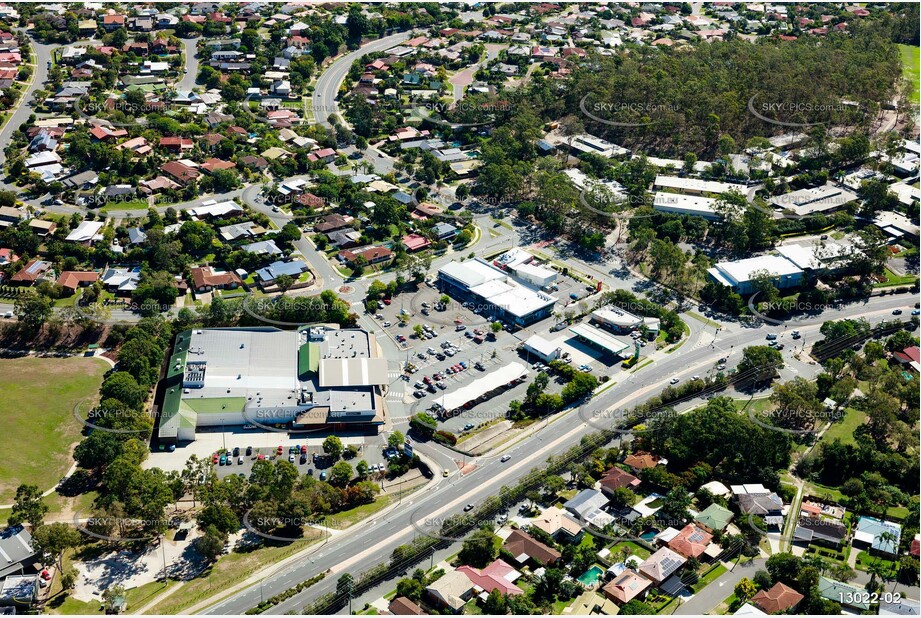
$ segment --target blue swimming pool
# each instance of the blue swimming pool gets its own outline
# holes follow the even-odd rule
[[[587,587],[590,587],[596,585],[604,572],[603,568],[598,565],[593,565],[590,569],[577,578],[580,583]]]

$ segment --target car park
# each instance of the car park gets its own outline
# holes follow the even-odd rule
[[[421,390],[416,390],[413,392],[413,396],[420,399],[424,397],[425,397],[425,391]]]
[[[437,386],[440,390],[445,390],[447,389],[447,385],[443,382],[439,382],[438,381]]]
[[[241,455],[239,458],[238,456],[238,462],[237,460],[238,465],[242,465],[244,463],[244,459]]]

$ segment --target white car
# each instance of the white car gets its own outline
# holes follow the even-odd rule
[[[508,455],[504,455],[500,460],[503,464],[504,463],[510,460],[512,456]]]
[[[387,321],[384,321],[382,325],[386,328],[391,326],[391,322]]]
[[[670,382],[671,385],[677,384],[679,381],[679,379],[677,378],[673,378]]]

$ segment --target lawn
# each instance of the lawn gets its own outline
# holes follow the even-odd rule
[[[903,45],[899,44],[898,47],[900,51],[903,65],[903,76],[911,82],[911,92],[908,99],[915,104],[921,102],[919,98],[919,86],[921,86],[921,61],[919,61],[919,48],[915,46]]]
[[[874,284],[873,288],[882,288],[899,286],[910,285],[914,283],[917,279],[917,277],[913,275],[897,275],[887,267],[885,270],[885,274],[888,279],[884,282]]]
[[[109,366],[104,360],[92,358],[34,358],[0,359],[0,421],[4,429],[0,437],[0,452],[16,454],[7,458],[0,470],[0,504],[12,503],[18,484],[25,483],[36,485],[43,491],[55,486],[72,465],[71,449],[80,439],[83,426],[73,415],[73,407],[82,400],[88,399],[87,405],[94,401],[103,377]]]
[[[866,416],[864,412],[851,408],[846,408],[845,412],[845,416],[843,420],[832,424],[822,437],[821,442],[830,444],[836,439],[840,439],[843,444],[856,444],[853,433],[858,427],[864,423]]]
[[[326,527],[339,530],[344,529],[363,519],[364,519],[381,510],[389,504],[391,497],[387,495],[381,495],[373,503],[361,505],[354,508],[331,515],[324,519],[323,524]]]
[[[894,578],[897,572],[897,563],[891,560],[880,558],[876,556],[872,556],[866,551],[860,551],[856,560],[856,569],[862,571],[869,571],[870,566],[878,564],[884,568],[889,578]]]
[[[629,548],[629,555],[634,555],[645,560],[647,558],[651,555],[650,551],[636,543],[631,541],[622,541],[610,547],[611,555],[610,559],[613,560],[620,561],[621,557],[621,549],[625,547]]]
[[[705,575],[699,579],[699,580],[692,588],[695,593],[698,592],[711,583],[728,570],[723,564],[719,564]]]
[[[127,201],[113,201],[108,203],[99,209],[102,212],[115,211],[146,210],[150,208],[150,204],[146,198],[144,199],[138,199]]]
[[[181,591],[176,592],[157,604],[146,613],[159,614],[177,614],[190,607],[224,591],[249,577],[258,571],[263,571],[267,576],[274,565],[295,553],[302,550],[321,537],[283,545],[265,546],[250,552],[234,552],[222,557],[214,564],[209,567],[198,577],[184,584]]]

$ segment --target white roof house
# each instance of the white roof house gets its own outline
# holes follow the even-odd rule
[[[104,227],[105,223],[96,221],[84,221],[79,226],[69,233],[65,240],[77,242],[86,242],[100,239],[101,235],[99,234],[100,230]]]
[[[629,152],[627,149],[603,139],[589,134],[581,134],[565,141],[572,149],[583,153],[596,155],[608,158],[625,155]]]

